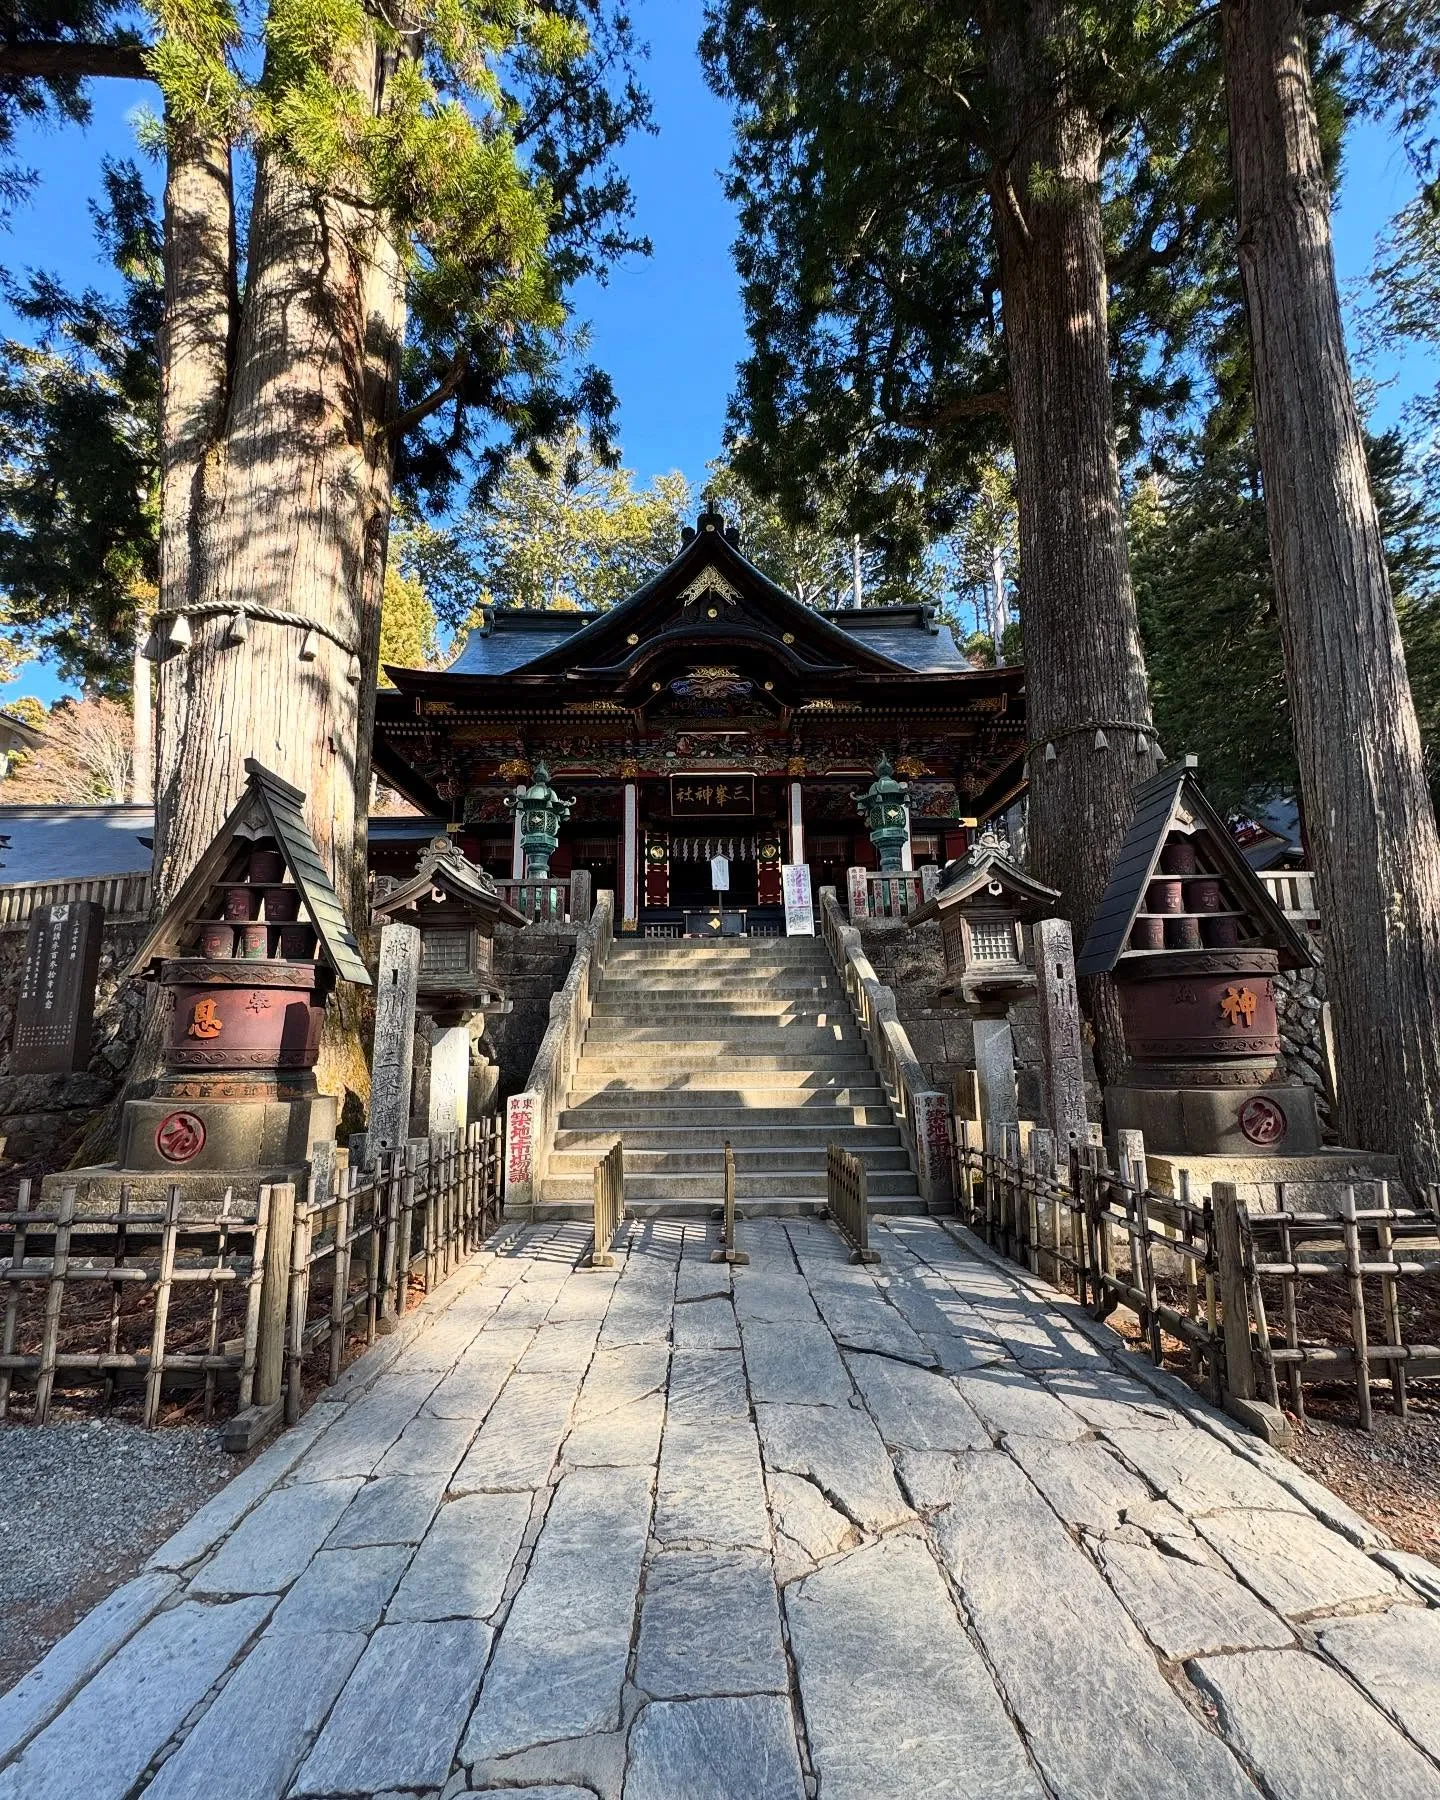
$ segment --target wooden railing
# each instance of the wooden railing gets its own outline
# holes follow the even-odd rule
[[[1361,1428],[1371,1430],[1374,1380],[1388,1380],[1393,1411],[1405,1416],[1410,1382],[1440,1377],[1440,1344],[1405,1340],[1406,1321],[1424,1318],[1440,1279],[1440,1190],[1431,1189],[1422,1210],[1393,1208],[1385,1182],[1375,1183],[1375,1205],[1358,1208],[1353,1186],[1343,1194],[1340,1216],[1290,1210],[1283,1184],[1276,1184],[1274,1211],[1256,1211],[1240,1203],[1233,1184],[1217,1181],[1203,1198],[1151,1191],[1141,1162],[1113,1171],[1096,1145],[1072,1148],[1068,1168],[1056,1168],[1051,1133],[1034,1129],[1022,1150],[1013,1127],[1002,1150],[982,1148],[973,1123],[959,1122],[956,1185],[960,1219],[994,1248],[1074,1295],[1100,1319],[1124,1305],[1135,1311],[1152,1361],[1165,1362],[1167,1338],[1188,1353],[1193,1377],[1219,1405],[1268,1433],[1281,1419],[1282,1396],[1292,1414],[1304,1418],[1303,1383],[1353,1379]],[[1383,1342],[1371,1342],[1370,1319],[1378,1320]],[[1401,1283],[1409,1283],[1408,1305],[1402,1305]]]
[[[22,883],[0,886],[0,931],[26,929],[33,911],[39,906],[84,901],[96,901],[104,907],[107,922],[144,919],[149,915],[152,897],[151,873],[147,870],[71,881]]]
[[[30,1421],[45,1424],[57,1389],[97,1390],[107,1406],[122,1388],[141,1395],[143,1424],[151,1428],[158,1420],[164,1382],[202,1388],[205,1418],[212,1416],[218,1381],[235,1384],[241,1408],[249,1405],[256,1373],[261,1297],[273,1190],[266,1185],[249,1204],[236,1204],[228,1189],[220,1206],[187,1207],[175,1185],[161,1207],[137,1205],[124,1186],[110,1211],[79,1212],[75,1185],[63,1186],[57,1203],[32,1209],[30,1181],[21,1181],[14,1207],[0,1213],[0,1274],[5,1290],[3,1331],[0,1335],[0,1418],[8,1416],[18,1380],[28,1392]]]
[[[566,923],[584,924],[589,918],[591,888],[589,872],[583,870],[570,877],[535,879],[498,878],[495,884],[502,898],[522,913],[530,924],[551,925]]]
[[[870,1247],[868,1182],[865,1167],[859,1157],[833,1142],[827,1146],[827,1210],[842,1234],[851,1246],[850,1259],[854,1263],[874,1263],[879,1261],[879,1253]]]
[[[617,1139],[609,1152],[595,1166],[593,1178],[593,1230],[590,1266],[600,1268],[614,1267],[615,1258],[611,1247],[616,1232],[625,1219],[623,1140]]]
[[[921,1194],[931,1211],[948,1211],[953,1204],[952,1133],[947,1097],[932,1089],[898,1018],[893,990],[881,983],[862,948],[859,932],[844,919],[832,887],[819,890],[821,932],[869,1050],[870,1057],[883,1082],[917,1174]]]
[[[539,1047],[524,1090],[507,1100],[505,1163],[506,1204],[516,1208],[533,1206],[544,1176],[556,1125],[582,1046],[614,936],[614,895],[601,889],[588,923],[578,930],[574,958],[564,983],[551,999],[549,1024]]]
[[[1259,871],[1259,878],[1277,907],[1293,922],[1316,928],[1321,924],[1314,872],[1306,870]]]

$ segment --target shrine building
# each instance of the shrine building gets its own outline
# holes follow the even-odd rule
[[[392,686],[379,692],[373,756],[378,776],[433,818],[445,821],[468,855],[498,878],[522,875],[519,819],[505,803],[542,763],[556,791],[574,802],[549,868],[553,877],[588,868],[595,886],[614,889],[619,930],[646,936],[681,935],[685,911],[712,905],[711,856],[730,858],[728,906],[744,913],[746,930],[758,936],[783,932],[782,863],[808,863],[815,892],[825,883],[844,891],[846,869],[878,861],[853,797],[868,787],[883,754],[909,786],[907,868],[964,854],[972,828],[1009,804],[1024,784],[1024,668],[973,668],[929,607],[916,604],[820,612],[794,599],[747,560],[719,512],[703,511],[673,561],[629,598],[603,613],[503,610],[488,614],[444,671],[387,667]]]

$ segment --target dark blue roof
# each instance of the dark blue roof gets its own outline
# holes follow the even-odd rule
[[[150,867],[154,812],[149,806],[111,805],[79,806],[0,805],[0,835],[9,839],[8,848],[0,849],[0,885],[86,879],[99,876],[147,871]]]
[[[971,666],[959,649],[948,626],[935,624],[928,610],[920,605],[851,610],[817,615],[864,646],[918,673],[962,672]],[[526,666],[563,645],[597,617],[590,613],[496,612],[490,625],[471,630],[458,656],[445,673],[483,676],[509,673]]]

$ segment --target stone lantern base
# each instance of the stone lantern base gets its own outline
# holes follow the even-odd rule
[[[1313,1091],[1302,1083],[1275,1083],[1263,1085],[1210,1086],[1110,1086],[1103,1095],[1109,1130],[1137,1130],[1143,1132],[1146,1144],[1167,1155],[1285,1156],[1318,1152],[1321,1141]]]

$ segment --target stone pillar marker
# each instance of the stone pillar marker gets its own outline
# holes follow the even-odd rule
[[[27,1073],[69,1073],[87,1068],[104,918],[103,908],[97,902],[81,901],[37,907],[31,916],[15,1021],[12,1058],[15,1069]]]
[[[1087,1144],[1088,1134],[1082,1056],[1081,1019],[1075,970],[1073,938],[1069,921],[1051,917],[1034,923],[1033,930],[1043,1078],[1050,1126],[1055,1135],[1057,1157],[1062,1167],[1067,1164],[1070,1146]]]
[[[420,932],[417,927],[392,920],[381,929],[377,980],[371,1103],[369,1115],[369,1154],[402,1148],[409,1134],[416,1001],[420,959]]]
[[[468,1118],[470,1033],[466,1024],[436,1026],[431,1052],[429,1091],[428,1130],[432,1135],[464,1131]]]
[[[868,895],[868,872],[864,867],[852,866],[847,869],[847,897],[849,917],[852,923],[869,918]]]
[[[1007,1018],[980,1017],[974,1021],[974,1039],[982,1144],[989,1153],[1004,1154],[1009,1128],[1018,1127],[1019,1116],[1014,1064],[1013,1032]]]

